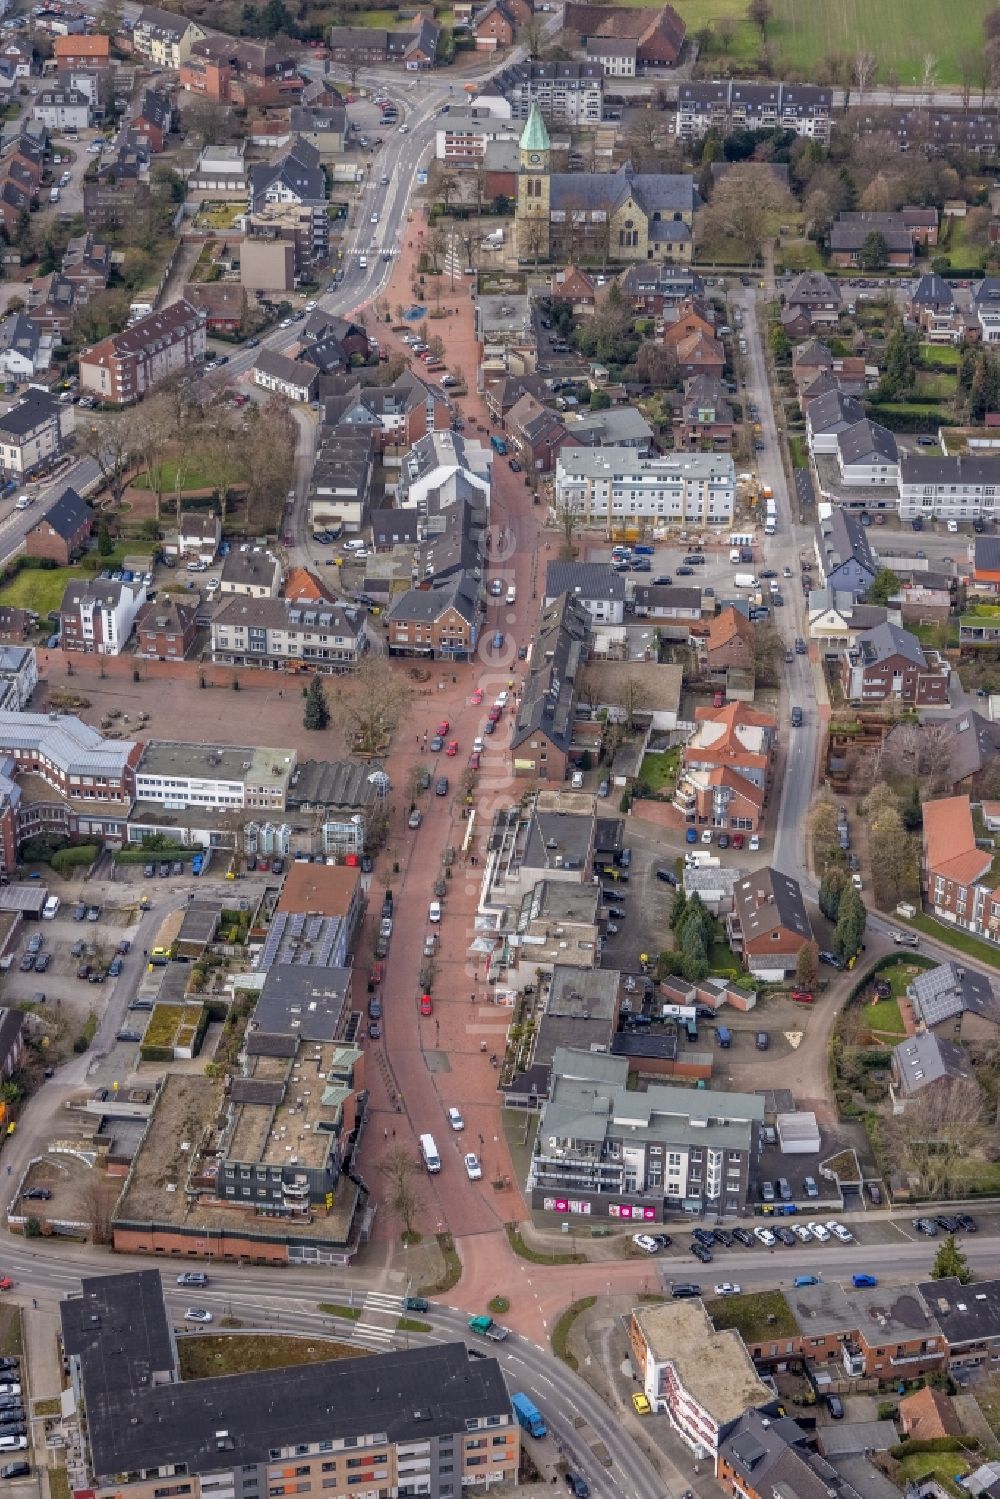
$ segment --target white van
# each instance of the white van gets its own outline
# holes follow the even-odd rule
[[[21,494],[18,498],[15,504],[15,509],[19,511],[23,511],[31,506],[33,502],[33,497],[28,494]]]
[[[430,902],[429,911],[429,921],[435,924],[441,922],[441,903],[437,900]]]
[[[365,552],[367,549],[366,542],[361,539],[352,539],[344,542],[344,550],[352,552]]]
[[[46,920],[50,920],[54,919],[60,908],[60,897],[51,894],[45,901],[42,912],[42,918]]]
[[[516,586],[512,584],[508,586],[506,594],[506,605],[514,605],[516,601]]]
[[[363,255],[359,257],[358,265],[360,269],[365,270],[368,266],[368,261],[366,256]]]
[[[734,547],[730,549],[729,558],[729,562],[737,564],[741,561],[740,547]]]
[[[428,1173],[433,1174],[439,1173],[441,1169],[441,1159],[433,1136],[429,1134],[422,1134],[419,1139],[419,1144],[422,1157]]]

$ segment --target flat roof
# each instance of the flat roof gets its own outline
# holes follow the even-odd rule
[[[836,1282],[823,1282],[816,1286],[794,1288],[785,1294],[802,1336],[814,1336],[829,1332],[840,1333],[856,1331],[872,1346],[893,1341],[940,1335],[941,1331],[917,1285],[881,1286],[873,1288],[852,1288],[849,1293]]]
[[[306,1043],[290,1058],[259,1054],[247,1057],[242,1078],[234,1080],[231,1100],[241,1093],[242,1101],[231,1102],[235,1122],[226,1150],[226,1158],[237,1162],[286,1167],[323,1168],[337,1143],[337,1134],[329,1126],[335,1123],[351,1088],[329,1077],[339,1047],[329,1044]],[[265,1085],[255,1095],[253,1090],[239,1085],[247,1082]]]
[[[270,1034],[293,1034],[303,1041],[333,1041],[342,1034],[353,970],[334,966],[318,967],[277,961],[268,969],[254,1013],[253,1024],[257,1030]]]
[[[49,893],[48,887],[36,880],[26,883],[11,884],[0,888],[0,910],[27,912],[37,914],[41,912]]]
[[[149,741],[136,773],[137,778],[155,776],[244,782],[251,779],[256,784],[281,789],[295,765],[295,751],[287,748],[264,748]]]
[[[276,912],[295,912],[342,918],[347,916],[361,877],[360,868],[344,865],[330,866],[295,860],[288,868],[276,908]]]
[[[1000,1333],[1000,1280],[992,1280],[963,1285],[953,1276],[941,1280],[922,1283],[917,1288],[951,1346],[997,1337]]]
[[[749,1408],[769,1402],[773,1394],[761,1382],[741,1337],[733,1330],[716,1331],[700,1298],[633,1309],[633,1317],[641,1330],[652,1357],[659,1363],[672,1363],[683,1386],[720,1425],[737,1419]]]

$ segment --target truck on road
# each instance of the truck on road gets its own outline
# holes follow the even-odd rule
[[[497,1323],[488,1315],[470,1317],[467,1328],[476,1335],[495,1342],[505,1341],[509,1335],[508,1329]]]
[[[517,1420],[520,1426],[531,1435],[537,1438],[544,1438],[547,1434],[547,1429],[539,1411],[532,1401],[524,1393],[515,1393],[511,1398],[511,1403]]]

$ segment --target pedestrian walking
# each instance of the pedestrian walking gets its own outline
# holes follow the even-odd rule
[[[389,1137],[389,1131],[387,1127],[384,1130],[384,1137],[387,1141]]]

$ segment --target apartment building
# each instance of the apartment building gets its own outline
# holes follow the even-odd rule
[[[946,1368],[948,1359],[947,1340],[916,1284],[845,1289],[833,1280],[793,1290],[787,1300],[799,1333],[790,1346],[816,1370],[828,1366],[841,1377],[873,1379],[884,1385]],[[754,1359],[773,1359],[769,1341],[748,1345]],[[779,1341],[777,1358],[785,1354]]]
[[[38,682],[37,655],[33,647],[14,645],[1,645],[0,650],[0,694],[8,707],[22,712],[30,701]]]
[[[217,33],[195,40],[180,67],[180,88],[220,103],[231,103],[242,109],[252,99],[255,106],[270,106],[298,99],[304,85],[298,70],[298,58],[290,48],[269,42],[256,42]]]
[[[790,974],[794,973],[801,949],[813,940],[813,932],[798,882],[775,868],[763,867],[737,883],[733,891],[734,910],[726,918],[727,936],[731,946],[754,977],[765,982],[781,982]]]
[[[13,761],[17,774],[36,776],[60,795],[86,801],[128,801],[134,794],[136,768],[142,752],[142,744],[121,740],[106,740],[96,731],[74,716],[0,710],[0,755]]]
[[[91,105],[89,97],[80,90],[70,88],[44,89],[37,97],[32,109],[32,117],[51,131],[80,130],[87,129],[91,122]]]
[[[107,577],[91,580],[73,580],[66,586],[59,612],[60,643],[63,650],[116,656],[121,653],[131,636],[135,619],[146,598],[145,586],[141,581],[115,582]]]
[[[518,121],[527,120],[533,104],[537,104],[548,123],[569,125],[600,124],[603,114],[604,70],[598,61],[525,61],[509,66],[495,76],[488,86],[491,112],[503,115],[494,105],[501,99],[509,105],[509,118]]]
[[[419,587],[409,590],[394,600],[387,617],[387,646],[390,654],[425,657],[431,659],[469,660],[474,653],[479,636],[483,614],[480,596],[480,584],[472,574],[463,571],[431,587]]]
[[[681,752],[681,767],[672,803],[692,825],[751,833],[761,829],[778,727],[774,716],[736,700],[720,708],[697,707],[695,728]]]
[[[682,83],[679,88],[675,132],[684,139],[701,138],[712,130],[724,135],[733,130],[784,129],[825,144],[830,140],[833,103],[832,88],[806,84],[754,83],[734,79],[720,81]]]
[[[236,747],[152,741],[146,745],[135,779],[135,796],[140,801],[160,804],[176,810],[198,807],[217,809],[284,810],[287,791],[295,763],[295,750],[277,748]]]
[[[571,594],[596,623],[619,625],[624,623],[626,592],[625,578],[608,563],[584,563],[553,560],[546,564],[543,608],[549,608],[561,595]]]
[[[235,550],[231,550],[224,560],[220,578],[220,591],[223,596],[236,595],[258,599],[277,598],[281,590],[282,572],[281,564],[275,555],[263,548],[244,544]]]
[[[756,1129],[763,1119],[763,1098],[759,1095],[718,1093],[655,1084],[640,1094],[628,1089],[628,1058],[560,1047],[554,1057],[550,1096],[542,1111],[527,1183],[533,1207],[559,1216],[580,1215],[637,1223],[659,1221],[669,1212],[709,1210],[723,1217],[741,1214],[746,1207],[749,1170]]]
[[[515,775],[562,782],[566,777],[575,726],[575,712],[580,674],[589,652],[591,619],[585,607],[569,592],[542,610],[535,634],[531,664],[516,711],[511,736],[512,765]]]
[[[324,422],[329,425],[343,424],[372,431],[378,451],[387,446],[412,448],[424,437],[436,431],[447,431],[451,427],[452,414],[442,391],[426,383],[414,371],[405,371],[390,385],[368,384],[365,371],[354,371],[345,375],[321,377],[319,390]]]
[[[0,374],[6,378],[21,381],[29,380],[35,375],[48,369],[52,359],[52,337],[24,313],[16,312],[11,314],[0,323]]]
[[[273,670],[318,670],[331,672],[349,670],[367,647],[363,613],[344,605],[302,604],[283,599],[236,596],[222,605],[211,625],[213,659],[232,665],[248,665]]]
[[[314,532],[339,525],[352,532],[358,532],[369,520],[375,456],[374,438],[371,431],[341,424],[331,426],[321,425],[317,438],[317,456],[310,480],[309,503],[309,519]]]
[[[102,34],[72,34],[53,38],[52,55],[60,72],[75,68],[86,69],[107,69],[110,65],[110,36]]]
[[[645,458],[628,448],[564,448],[557,457],[555,476],[555,509],[576,511],[582,525],[616,529],[635,523],[726,526],[732,523],[735,495],[735,468],[730,454],[690,454]]]
[[[467,108],[454,107],[443,117],[435,136],[435,157],[450,169],[475,168],[485,162],[487,144],[493,141],[517,142],[519,131],[512,120],[499,118],[488,109],[471,105]]]
[[[899,461],[899,515],[904,522],[919,519],[963,522],[979,519],[992,522],[1000,513],[1000,457],[979,457],[963,455],[939,458],[919,456],[903,451]]]
[[[950,666],[945,657],[935,652],[925,652],[916,636],[887,621],[859,634],[841,657],[841,682],[845,698],[862,704],[892,700],[914,707],[946,705],[949,700]]]
[[[519,1437],[500,1367],[492,1357],[471,1359],[462,1342],[199,1380],[183,1380],[158,1269],[84,1278],[79,1294],[60,1303],[63,1345],[68,1359],[73,1403],[86,1410],[86,1465],[93,1499],[151,1499],[167,1488],[180,1499],[204,1499],[221,1491],[265,1494],[290,1487],[303,1496],[376,1492],[429,1494],[448,1499],[517,1479]]]
[[[729,1499],[774,1499],[794,1495],[796,1499],[886,1499],[897,1492],[866,1457],[858,1455],[852,1463],[850,1482],[835,1464],[818,1454],[810,1444],[813,1434],[785,1416],[749,1409],[720,1443],[716,1466],[716,1479]]]
[[[878,558],[873,552],[867,537],[867,531],[858,518],[837,507],[833,507],[829,514],[822,516],[817,523],[814,535],[814,548],[819,570],[825,586],[839,593],[848,593],[856,600],[864,597],[873,583],[879,567]]]
[[[202,27],[187,18],[153,6],[144,6],[136,19],[131,33],[133,51],[165,68],[178,71],[189,55],[194,42],[203,38],[206,34]]]
[[[950,1369],[968,1372],[987,1366],[992,1370],[1000,1359],[1000,1280],[976,1280],[974,1286],[964,1285],[952,1277],[920,1283],[919,1290],[926,1305],[932,1312],[948,1344]]]
[[[707,1458],[714,1465],[721,1443],[749,1409],[770,1404],[774,1395],[761,1381],[739,1333],[733,1330],[715,1330],[701,1299],[695,1298],[632,1309],[627,1328],[633,1363],[639,1372],[641,1387],[654,1411],[665,1413],[673,1429],[700,1462]]]
[[[30,387],[25,396],[0,417],[0,468],[6,478],[25,479],[62,452],[65,440],[73,428],[72,406],[56,401],[48,392]]]
[[[197,634],[197,606],[180,600],[172,600],[165,595],[143,605],[135,619],[136,651],[137,656],[155,660],[183,660],[194,645]]]
[[[94,395],[107,404],[122,406],[138,401],[160,380],[190,367],[205,354],[205,316],[183,299],[136,321],[125,331],[111,335],[79,355],[80,390]]]
[[[924,802],[922,881],[929,907],[936,918],[996,943],[1000,943],[1000,880],[995,876],[992,850],[978,846],[969,796],[954,796]]]

